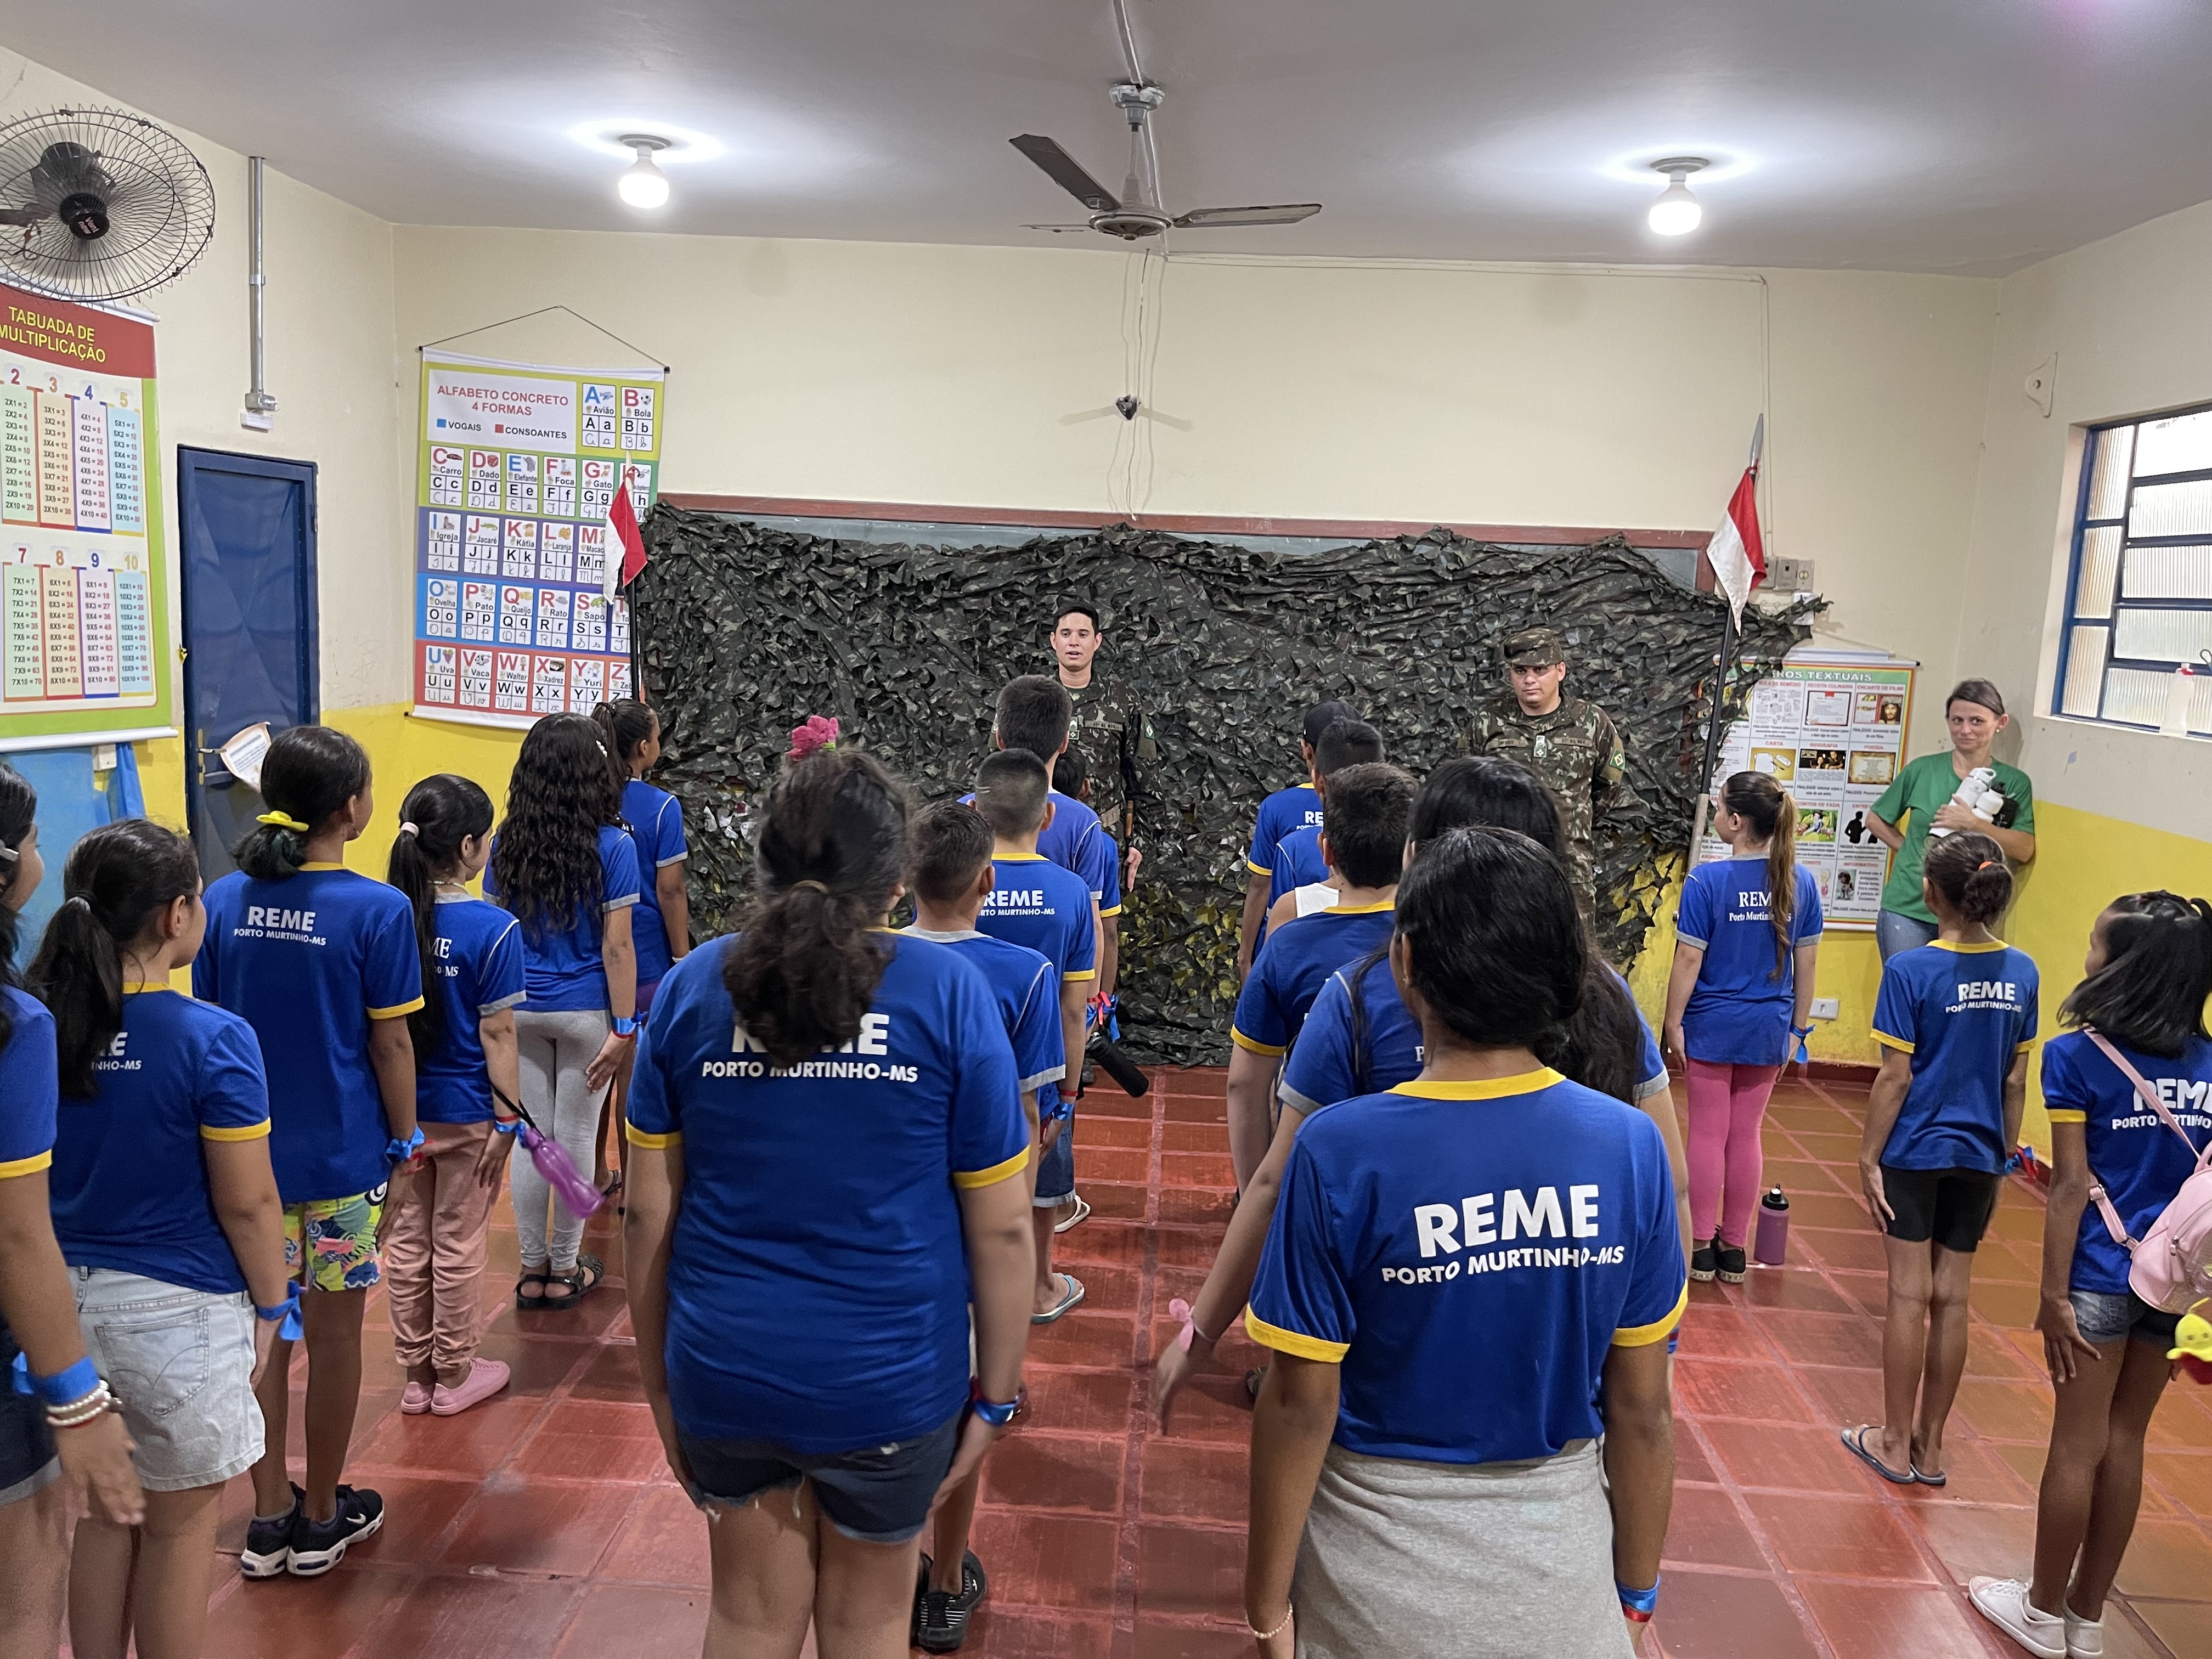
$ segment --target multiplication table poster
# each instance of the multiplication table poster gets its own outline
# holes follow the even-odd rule
[[[1737,770],[1766,773],[1793,796],[1796,807],[1796,859],[1817,881],[1827,927],[1864,931],[1874,927],[1889,853],[1868,826],[1867,812],[1894,780],[1907,757],[1907,729],[1915,666],[1898,660],[1796,652],[1752,690],[1747,716],[1730,724],[1723,738],[1712,790]],[[1731,856],[1727,845],[1709,831],[1697,851],[1698,863]]]
[[[626,489],[641,520],[655,497],[666,383],[660,370],[596,371],[529,365],[423,351],[415,572],[415,714],[431,718],[520,728],[550,713],[586,713],[600,700],[633,696],[628,601],[605,599],[603,580],[611,546],[607,517],[616,489]]]
[[[166,569],[159,486],[154,327],[147,321],[0,287],[0,746],[20,746],[79,735],[107,738],[165,734],[171,723]]]

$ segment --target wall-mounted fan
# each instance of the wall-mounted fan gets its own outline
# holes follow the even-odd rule
[[[213,234],[215,198],[207,171],[176,137],[143,117],[110,109],[58,109],[17,118],[0,128],[0,272],[54,297],[95,301],[120,300],[159,288],[184,274],[204,252]]]
[[[1119,198],[1099,185],[1054,138],[1028,133],[1014,137],[1010,143],[1085,207],[1091,214],[1085,224],[1026,224],[1024,228],[1056,232],[1097,231],[1129,242],[1159,236],[1170,229],[1291,224],[1310,217],[1322,210],[1317,203],[1198,209],[1170,216],[1161,204],[1157,155],[1148,123],[1166,94],[1158,85],[1126,82],[1115,86],[1109,94],[1123,112],[1131,131],[1132,156],[1127,177]]]

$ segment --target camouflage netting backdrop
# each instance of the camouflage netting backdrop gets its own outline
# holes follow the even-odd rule
[[[1109,641],[1098,667],[1132,684],[1151,711],[1161,755],[1139,829],[1146,861],[1121,922],[1121,1013],[1126,1048],[1144,1059],[1219,1064],[1227,1052],[1247,840],[1259,800],[1301,776],[1297,745],[1304,710],[1323,696],[1348,698],[1382,732],[1395,760],[1419,775],[1461,749],[1474,708],[1501,690],[1498,641],[1510,630],[1542,620],[1563,629],[1573,656],[1568,690],[1605,706],[1623,733],[1644,816],[1600,841],[1604,944],[1616,962],[1632,961],[1690,830],[1705,687],[1722,629],[1723,602],[1680,587],[1621,541],[1534,550],[1471,542],[1445,531],[1293,556],[1128,528],[1039,538],[1018,547],[882,544],[816,538],[662,504],[643,526],[652,561],[635,590],[644,687],[664,720],[668,755],[656,778],[685,805],[694,931],[702,939],[732,927],[748,893],[750,852],[737,813],[764,799],[795,724],[826,714],[932,799],[965,790],[988,748],[996,691],[1013,674],[1052,672],[1045,639],[1061,597],[1088,599],[1105,614]],[[1808,603],[1771,617],[1747,614],[1747,671],[1728,688],[1732,708],[1764,667],[1804,635]]]

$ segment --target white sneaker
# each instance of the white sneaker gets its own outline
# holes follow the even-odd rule
[[[2081,1619],[2069,1608],[2063,1608],[2063,1613],[2068,1659],[2104,1659],[2103,1623]]]
[[[2018,1579],[1976,1577],[1968,1583],[1969,1598],[1980,1613],[2011,1637],[2022,1649],[2044,1659],[2069,1659],[2070,1620],[2042,1613],[2029,1603],[2030,1585]],[[2101,1653],[2101,1626],[2096,1629],[2097,1652]]]

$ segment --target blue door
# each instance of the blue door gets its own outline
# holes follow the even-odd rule
[[[235,867],[229,851],[265,807],[258,793],[228,772],[216,751],[240,731],[265,720],[273,732],[319,718],[315,465],[179,447],[178,453],[182,552],[181,581],[188,812],[204,878],[210,881]]]

